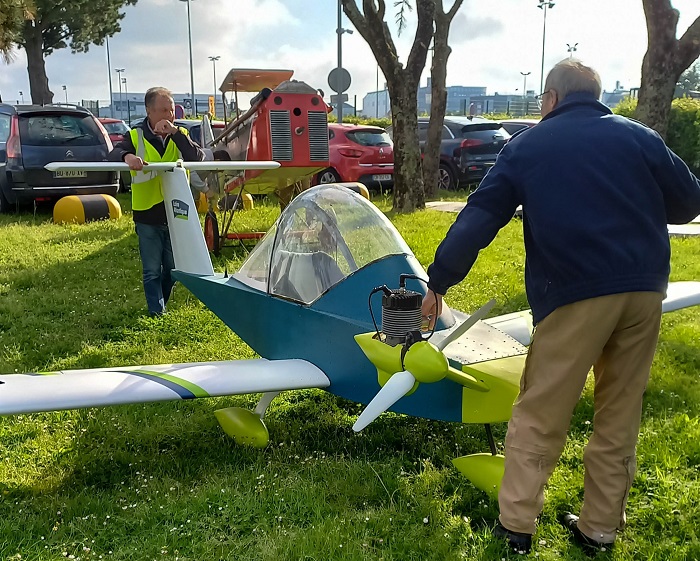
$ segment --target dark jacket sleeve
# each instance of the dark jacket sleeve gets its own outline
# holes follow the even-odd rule
[[[131,137],[128,133],[120,142],[115,145],[112,150],[108,155],[108,161],[115,162],[123,162],[126,155],[129,154],[135,154],[136,151],[131,139]]]
[[[494,166],[488,173],[476,191],[470,196],[467,204],[461,212],[436,251],[434,262],[429,267],[427,272],[429,277],[428,287],[438,294],[445,294],[447,290],[465,278],[476,260],[480,250],[489,245],[500,229],[511,220],[520,201],[515,189],[509,179],[509,175],[512,171],[508,156],[502,153]]]
[[[176,144],[185,161],[200,161],[204,159],[204,153],[197,143],[192,140],[189,135],[183,132],[179,128],[177,132],[170,137]]]
[[[660,136],[656,135],[658,140],[661,145],[658,149],[659,156],[655,163],[653,170],[654,175],[663,192],[667,223],[672,224],[683,224],[687,223],[700,214],[700,181],[689,169],[682,159],[666,146]]]

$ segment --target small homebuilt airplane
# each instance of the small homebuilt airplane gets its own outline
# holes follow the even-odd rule
[[[228,170],[250,166],[275,166],[274,162],[181,162],[149,165],[145,170],[163,174],[165,199],[175,258],[177,279],[257,352],[262,359],[173,365],[116,367],[0,376],[0,415],[252,393],[263,393],[254,411],[233,407],[214,412],[224,430],[242,444],[265,446],[270,438],[262,419],[268,406],[281,391],[316,387],[367,406],[353,428],[360,430],[385,410],[438,420],[485,424],[491,452],[455,458],[454,465],[480,489],[496,494],[503,473],[503,455],[498,455],[489,424],[508,421],[519,387],[519,381],[532,329],[529,311],[485,319],[489,304],[470,317],[445,307],[432,334],[421,333],[421,304],[426,274],[390,221],[371,203],[347,189],[333,185],[316,186],[295,198],[234,275],[214,273],[187,180],[186,170]],[[700,304],[700,282],[671,283],[664,311]],[[59,163],[46,166],[52,170],[124,169],[125,164],[97,163]],[[382,292],[381,321],[372,310],[379,307],[378,292]]]

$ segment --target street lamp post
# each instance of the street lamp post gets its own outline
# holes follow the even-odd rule
[[[542,50],[541,71],[540,94],[543,90],[544,78],[544,61],[545,53],[546,31],[546,24],[547,8],[551,9],[555,6],[554,2],[547,0],[538,0],[538,8],[543,9],[543,33]]]
[[[527,90],[526,86],[527,82],[527,78],[531,73],[530,71],[526,72],[520,72],[520,73],[523,77],[524,81],[523,90],[523,98],[527,98]]]
[[[375,117],[378,118],[379,116],[379,111],[378,113],[379,105],[379,87],[378,89],[379,83],[379,65],[377,65],[376,72],[376,106]]]
[[[130,104],[128,96],[128,88],[127,79],[128,78],[124,77],[121,79],[124,84],[125,95],[127,104],[127,123],[130,123]]]
[[[65,101],[66,105],[68,104],[68,100],[67,87],[66,85],[62,85],[62,88],[64,92],[65,96]]]
[[[106,50],[107,54],[108,74],[109,83],[110,103],[110,117],[114,119],[113,100],[113,90],[111,72],[111,62],[110,58],[109,41],[107,36],[106,39]]]
[[[21,91],[17,92],[19,93],[21,99],[21,103],[24,104],[23,92]]]
[[[179,0],[187,3],[187,11],[188,31],[189,53],[190,75],[192,102],[192,107],[194,111],[194,115],[196,116],[197,112],[194,82],[193,63],[192,44],[191,21],[191,17],[190,0]]]
[[[217,85],[216,76],[216,63],[220,58],[220,56],[208,56],[209,60],[212,62],[213,68],[213,84],[214,86],[213,90],[214,94],[214,109],[216,106],[216,90],[217,92],[216,83]]]
[[[122,82],[121,77],[121,73],[125,71],[125,69],[123,68],[119,68],[114,70],[119,74],[118,84],[119,82],[119,89],[120,111],[120,119],[124,120],[123,119],[123,104],[122,91],[121,84]]]
[[[344,33],[353,34],[352,30],[342,28],[342,0],[338,0],[337,5],[337,27],[336,31],[338,36],[337,43],[337,58],[339,74],[342,70],[342,34]],[[342,123],[343,109],[342,92],[336,92],[338,101],[336,106],[337,120],[338,123]]]
[[[578,43],[571,45],[567,43],[567,50],[569,54],[569,55],[570,60],[573,56],[573,53],[577,51],[577,47]]]

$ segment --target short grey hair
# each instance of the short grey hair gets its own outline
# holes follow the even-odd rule
[[[162,87],[152,87],[146,91],[144,102],[146,107],[152,107],[157,97],[166,97],[172,100],[172,95],[171,91],[166,88]]]
[[[569,59],[567,58],[556,64],[549,73],[546,80],[545,90],[553,89],[557,92],[560,102],[564,100],[567,95],[578,92],[591,93],[598,99],[600,98],[602,89],[601,80],[599,74],[593,68],[586,66],[577,59]]]

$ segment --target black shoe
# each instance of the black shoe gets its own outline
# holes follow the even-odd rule
[[[517,554],[526,554],[530,553],[532,541],[532,535],[530,534],[511,531],[506,528],[499,522],[493,529],[492,534],[496,537],[501,538],[505,538],[508,543],[509,548]]]
[[[578,527],[578,523],[579,517],[571,513],[565,512],[560,517],[560,522],[570,533],[573,537],[575,542],[587,553],[592,554],[596,554],[603,551],[610,551],[614,542],[601,542],[593,539],[584,534]]]

